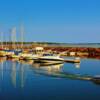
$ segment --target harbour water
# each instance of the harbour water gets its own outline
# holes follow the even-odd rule
[[[7,60],[4,58],[0,58],[0,100],[68,100],[66,99],[73,100],[93,100],[100,99],[100,84],[88,79],[88,77],[90,78],[96,76],[100,76],[100,60],[96,59],[81,59],[81,63],[76,64],[68,63],[54,65],[50,65],[35,63],[32,61],[26,61]]]

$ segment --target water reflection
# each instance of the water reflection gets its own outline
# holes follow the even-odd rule
[[[7,58],[3,57],[1,58],[0,59],[0,75],[1,73],[0,77],[1,75],[1,80],[3,80],[3,71],[4,67],[3,69],[4,63],[6,60],[6,59]]]
[[[34,72],[39,74],[48,76],[52,77],[61,78],[66,78],[75,79],[86,80],[90,80],[91,77],[87,76],[83,76],[82,74],[82,76],[79,74],[73,74],[68,72],[64,72],[62,69],[64,64],[60,64],[50,65],[48,63],[48,65],[45,63],[40,64],[42,63],[35,63],[34,65],[33,63],[33,68]],[[78,64],[78,68],[81,68],[79,66]],[[76,64],[76,66],[77,66],[77,65]]]
[[[2,57],[2,59],[0,56],[0,63],[5,62],[6,61],[6,57]]]
[[[86,75],[74,74],[66,71],[66,73],[63,69],[64,67],[68,67],[63,63],[59,64],[41,63],[34,63],[34,61],[32,60],[27,61],[21,60],[19,61],[14,59],[10,60],[5,61],[7,60],[5,59],[0,59],[0,89],[1,91],[2,85],[6,84],[4,80],[4,78],[6,79],[7,77],[7,82],[10,81],[11,83],[10,85],[14,87],[15,88],[19,88],[17,87],[24,88],[24,87],[26,83],[26,79],[25,81],[26,77],[25,79],[27,73],[30,73],[29,69],[30,70],[35,74],[37,74],[50,77],[59,78],[70,79],[75,80],[79,80],[90,81],[96,84],[100,84],[100,77],[96,77],[88,75]],[[75,66],[76,69],[79,69],[80,67],[80,63],[77,63],[72,65]],[[35,76],[30,76],[33,77]]]
[[[2,87],[3,81],[3,73],[4,75],[3,71],[4,67],[3,69],[4,63],[5,59],[6,60],[3,56],[2,60],[0,57],[0,93],[2,91],[3,85]]]
[[[24,81],[25,78],[24,73],[25,75],[24,69],[25,71],[24,64],[19,63],[19,62],[14,59],[6,61],[4,60],[6,59],[0,59],[0,89],[1,87],[1,83],[2,85],[6,84],[5,81],[5,79],[7,79],[7,83],[12,83],[12,86],[15,88],[20,86],[22,88],[24,87],[24,83],[25,79]]]
[[[42,75],[49,76],[49,77],[62,78],[68,79],[79,80],[90,81],[96,84],[100,85],[100,75],[99,77],[87,75],[75,74],[67,72],[64,72],[62,69],[64,64],[60,64],[50,65],[46,63],[41,63],[43,64],[39,63],[33,63],[35,64],[31,64],[33,65],[33,69],[35,73]],[[79,69],[80,67],[80,63],[73,64],[76,66],[74,67]]]
[[[24,67],[21,63],[20,66],[20,80],[21,88],[25,87],[24,86],[25,79],[24,76]]]
[[[3,79],[3,66],[4,62],[2,61],[0,61],[0,70],[1,76],[0,74],[2,81]]]
[[[65,100],[69,99],[73,100],[75,99],[80,100],[84,98],[84,99],[88,99],[89,98],[91,100],[92,98],[94,99],[98,97],[100,98],[99,93],[100,95],[100,76],[93,77],[95,76],[93,75],[99,75],[100,69],[100,62],[98,61],[90,60],[84,59],[86,60],[82,60],[81,64],[77,63],[73,64],[72,63],[54,64],[53,65],[49,63],[36,63],[32,60],[26,61],[20,60],[20,61],[13,59],[6,60],[5,58],[1,59],[0,60],[0,98],[3,100],[27,100],[31,100],[35,99],[36,100],[41,100],[39,99],[47,100],[49,97],[49,100]],[[92,75],[94,76],[89,76]],[[71,98],[68,97],[70,96]],[[74,90],[73,88],[74,86]]]
[[[47,71],[48,73],[51,72],[59,72],[63,66],[64,64],[63,63],[59,64],[55,64],[43,63],[34,63],[31,65],[35,68],[33,69],[37,69],[41,71],[42,70],[43,71]]]
[[[32,60],[20,60],[19,63],[26,65],[32,65],[34,61]]]
[[[12,62],[11,75],[11,80],[14,87],[16,87],[16,73],[17,75],[16,68],[16,62]]]
[[[75,63],[74,66],[75,64],[75,68],[80,69],[80,63]]]

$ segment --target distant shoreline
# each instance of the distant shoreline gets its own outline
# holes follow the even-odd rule
[[[85,47],[96,48],[100,48],[100,43],[63,43],[49,42],[23,42],[24,45],[36,45],[45,46],[49,46],[53,47],[51,46],[60,47],[58,46],[63,47]],[[3,42],[4,45],[8,45],[13,43],[12,42]],[[21,42],[14,42],[14,43],[19,45],[23,43]],[[1,44],[1,43],[0,42],[0,44]]]

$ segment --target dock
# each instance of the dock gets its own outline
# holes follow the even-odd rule
[[[75,63],[80,63],[80,59],[78,58],[74,58],[76,59],[64,59],[64,62]]]

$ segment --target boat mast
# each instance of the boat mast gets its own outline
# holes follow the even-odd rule
[[[8,49],[7,38],[7,36],[5,36],[5,49]]]
[[[23,45],[24,37],[23,39],[24,33],[24,28],[22,23],[20,28],[21,40],[21,49],[23,49]]]
[[[2,50],[3,48],[3,32],[0,32],[1,33],[1,37],[0,35],[1,39],[0,38],[1,45]]]
[[[16,27],[13,27],[11,31],[11,40],[13,49],[17,48],[16,47]]]

